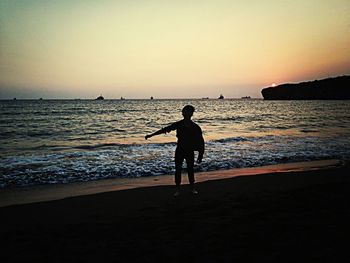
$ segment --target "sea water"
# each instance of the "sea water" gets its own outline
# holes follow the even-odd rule
[[[334,158],[346,161],[350,159],[350,101],[266,101],[258,99],[224,100],[51,100],[0,100],[0,188],[44,184],[53,184],[95,180],[107,178],[158,176],[174,173],[174,152],[176,145],[176,132],[154,137],[146,141],[144,136],[183,118],[180,111],[185,105],[190,104],[197,108],[192,119],[202,127],[206,149],[203,163],[195,166],[195,171],[204,171],[248,167],[300,161],[330,159]]]

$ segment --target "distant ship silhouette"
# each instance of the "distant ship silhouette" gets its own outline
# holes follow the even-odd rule
[[[241,97],[241,99],[251,99],[251,97],[249,96],[243,96],[245,97]]]
[[[101,94],[100,96],[99,96],[94,100],[104,100],[104,98]]]
[[[224,99],[224,97],[221,93],[218,99]]]

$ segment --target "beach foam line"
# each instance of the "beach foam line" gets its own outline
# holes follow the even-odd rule
[[[72,197],[114,191],[126,190],[143,187],[174,185],[174,180],[173,175],[165,175],[163,176],[157,176],[138,178],[119,178],[94,181],[54,185],[47,185],[9,189],[0,189],[0,207],[23,204],[56,200]],[[271,165],[259,167],[242,168],[195,173],[197,183],[213,180],[218,180],[231,178],[235,177],[274,173],[306,171],[339,167],[343,165],[342,161],[333,159],[331,160],[311,161],[282,164]],[[187,184],[188,182],[186,174],[183,174],[183,183]]]

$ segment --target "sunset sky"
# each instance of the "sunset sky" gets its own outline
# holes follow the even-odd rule
[[[108,98],[150,98],[188,98],[217,97],[221,93],[228,97],[239,97],[244,96],[261,97],[261,89],[274,83],[295,82],[350,74],[350,0],[214,0],[210,1],[200,0],[154,1],[150,0],[90,1],[39,1],[12,1],[0,0],[0,98],[93,98],[101,94]]]

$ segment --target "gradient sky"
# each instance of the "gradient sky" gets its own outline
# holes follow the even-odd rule
[[[346,74],[350,74],[350,0],[344,0],[229,0],[200,0],[154,1],[150,0],[98,1],[30,1],[0,0],[0,98],[93,98],[102,93],[106,98],[148,98],[152,96],[159,98],[186,98],[217,97],[221,92],[227,97],[239,97],[244,96],[261,97],[259,90],[274,83],[296,82]]]

